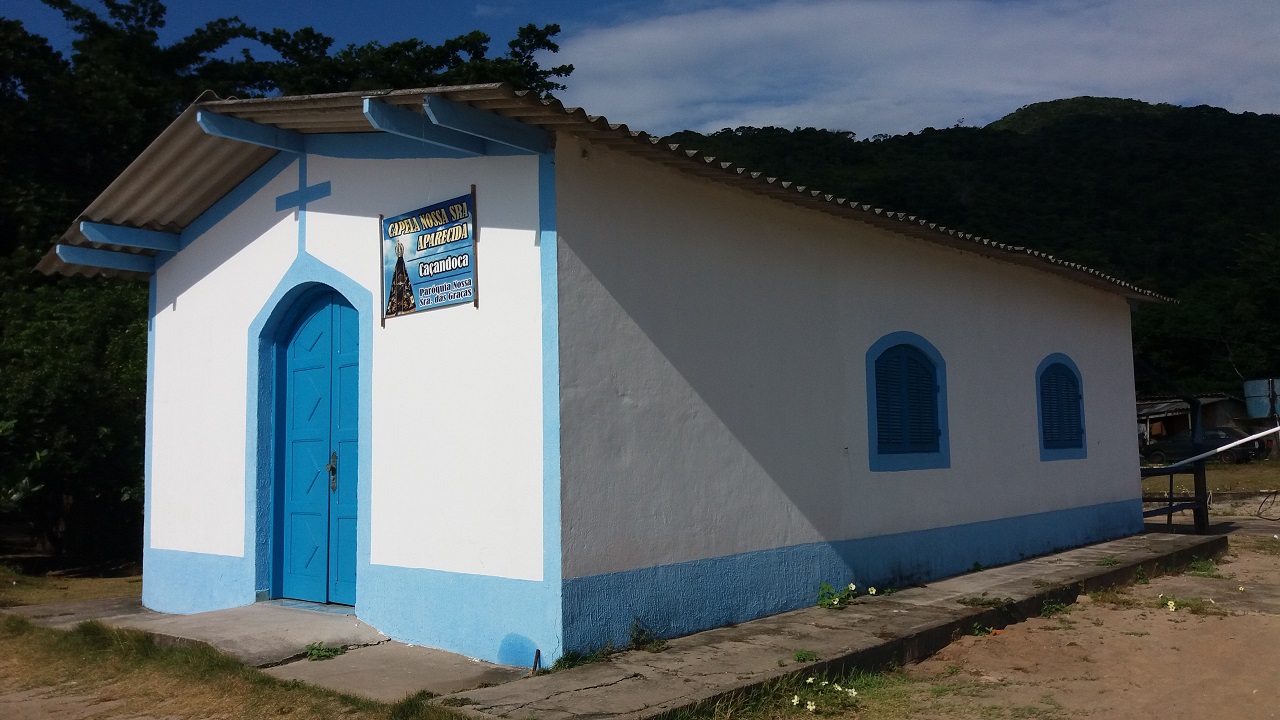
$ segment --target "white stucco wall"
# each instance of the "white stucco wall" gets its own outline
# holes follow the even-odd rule
[[[541,289],[538,240],[537,159],[530,157],[477,158],[464,160],[380,160],[372,171],[369,161],[311,157],[312,182],[331,180],[333,195],[309,206],[308,249],[319,259],[371,287],[378,303],[380,262],[378,213],[391,216],[469,193],[472,183],[477,186],[479,308],[457,305],[390,319],[374,331],[371,563],[541,581],[543,575]],[[381,308],[367,309],[379,318]]]
[[[557,154],[560,306],[564,577],[571,578],[807,543],[867,537],[1134,499],[1138,496],[1129,313],[1126,299],[1045,273],[898,236],[707,182],[602,147],[562,139]],[[946,360],[951,468],[871,473],[868,462],[865,352],[881,336],[905,329],[930,340]],[[1042,359],[1057,351],[1072,357],[1083,377],[1088,458],[1040,462],[1035,371]]]
[[[307,185],[331,182],[332,194],[307,205],[305,251],[372,291],[375,307],[380,293],[379,214],[395,215],[478,189],[480,308],[453,306],[378,323],[380,307],[356,308],[374,321],[372,421],[372,467],[371,494],[369,547],[371,563],[538,580],[543,575],[541,302],[538,239],[537,158],[354,160],[310,154],[307,169]],[[296,211],[276,212],[275,197],[299,189],[296,163],[158,270],[154,341],[150,542],[152,548],[237,556],[245,554],[246,518],[246,432],[248,329],[297,257],[299,240]]]
[[[297,248],[297,230],[293,213],[276,213],[274,197],[297,188],[296,171],[290,168],[157,270],[155,281],[153,408],[150,431],[152,436],[150,542],[152,548],[235,556],[243,556],[245,537],[245,477],[248,328],[291,263]]]

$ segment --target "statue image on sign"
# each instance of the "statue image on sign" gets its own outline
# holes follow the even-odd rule
[[[395,242],[395,250],[397,258],[392,276],[388,302],[385,315],[389,317],[412,312],[416,309],[412,289],[403,255],[405,250],[402,242]]]

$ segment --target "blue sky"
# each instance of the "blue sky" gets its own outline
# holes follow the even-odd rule
[[[1124,97],[1185,105],[1210,104],[1238,112],[1280,113],[1280,1],[1276,0],[899,0],[827,0],[639,2],[635,0],[494,0],[487,2],[338,1],[172,0],[164,40],[173,41],[213,18],[234,15],[253,25],[294,30],[307,25],[336,38],[339,45],[418,37],[432,44],[477,28],[490,34],[498,53],[522,23],[560,23],[560,55],[541,59],[544,65],[572,63],[577,67],[560,99],[634,128],[660,134],[687,128],[706,131],[742,125],[813,126],[855,131],[860,137],[963,124],[983,125],[1032,102],[1084,95]],[[72,38],[58,14],[34,0],[5,0],[1,14],[22,22],[63,49]]]

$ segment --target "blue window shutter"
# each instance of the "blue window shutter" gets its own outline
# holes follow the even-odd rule
[[[1042,419],[1043,444],[1046,449],[1070,449],[1083,448],[1082,398],[1077,378],[1070,368],[1060,363],[1054,363],[1045,369],[1041,376],[1040,396]]]
[[[876,360],[875,368],[878,453],[886,454],[927,453],[939,452],[940,430],[938,419],[938,386],[936,368],[924,353],[914,346],[903,344],[886,349]]]

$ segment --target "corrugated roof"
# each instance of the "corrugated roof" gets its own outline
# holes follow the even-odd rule
[[[374,132],[363,114],[363,99],[369,97],[420,112],[427,95],[436,95],[556,133],[564,133],[647,159],[693,175],[929,242],[1042,270],[1137,300],[1167,301],[1171,299],[1099,271],[1021,246],[1002,243],[909,214],[842,197],[722,161],[607,120],[501,83],[420,89],[266,98],[198,101],[186,110],[88,206],[61,238],[63,244],[153,254],[149,251],[92,243],[79,230],[81,220],[173,232],[179,232],[276,154],[273,150],[205,134],[195,122],[195,113],[201,109],[306,134]],[[51,250],[36,267],[43,272],[145,278],[146,274],[67,264]]]

